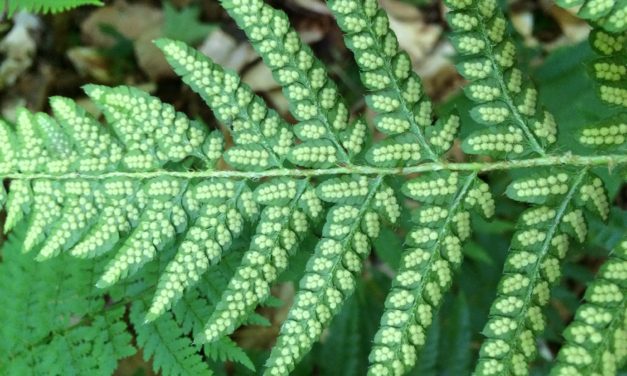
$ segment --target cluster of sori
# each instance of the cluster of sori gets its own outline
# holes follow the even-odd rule
[[[413,216],[416,225],[405,241],[406,245],[400,265],[385,303],[385,308],[380,327],[374,339],[374,347],[370,355],[371,371],[373,375],[402,374],[412,369],[417,359],[417,353],[425,344],[426,334],[446,292],[452,283],[454,273],[462,263],[462,242],[470,236],[470,210],[474,211],[485,217],[491,217],[494,212],[494,203],[486,183],[476,178],[475,174],[461,175],[452,171],[451,173],[431,173],[408,181],[402,188],[405,195],[423,204]]]
[[[624,150],[625,140],[627,136],[627,118],[623,112],[627,107],[627,60],[625,53],[627,49],[627,25],[621,33],[614,34],[597,28],[590,33],[590,44],[592,48],[599,56],[590,63],[590,74],[597,84],[597,94],[602,101],[619,110],[616,115],[610,116],[597,123],[584,128],[580,131],[578,141],[582,144],[591,148],[616,149]],[[623,9],[623,18],[627,18]]]
[[[507,23],[495,0],[452,0],[446,2],[450,9],[447,15],[448,22],[454,32],[451,39],[457,51],[463,58],[457,65],[458,72],[470,82],[464,89],[468,98],[476,103],[470,114],[475,121],[488,127],[473,133],[464,140],[464,151],[471,154],[479,154],[500,157],[516,158],[530,153],[545,154],[548,146],[556,142],[557,126],[551,114],[537,106],[537,89],[517,66],[515,45],[507,33]]]
[[[527,373],[527,365],[536,355],[535,337],[544,331],[543,309],[549,302],[551,288],[559,280],[561,273],[561,264],[568,250],[570,237],[580,241],[585,240],[587,227],[583,214],[584,210],[605,219],[609,211],[608,201],[600,180],[584,170],[576,174],[556,173],[550,172],[536,176],[514,180],[507,190],[508,196],[515,200],[536,204],[522,214],[512,241],[504,269],[504,276],[499,284],[496,299],[490,311],[490,316],[483,333],[488,337],[482,346],[477,370],[479,374],[490,375],[510,374],[519,375]]]
[[[627,60],[626,56],[627,46],[627,5],[624,1],[610,0],[603,1],[585,0],[557,0],[558,5],[566,8],[579,7],[577,15],[591,24],[592,28],[589,39],[590,45],[597,56],[589,65],[590,76],[596,81],[598,97],[604,102],[613,107],[617,108],[619,112],[581,130],[578,141],[582,144],[592,148],[614,148],[618,147],[624,150],[625,138],[627,134],[627,119],[623,113],[627,105]]]
[[[378,5],[377,1],[333,0],[327,2],[345,36],[346,45],[353,51],[363,84],[370,92],[366,99],[368,104],[377,114],[374,120],[375,127],[389,138],[373,146],[368,156],[370,162],[376,165],[387,165],[412,164],[422,159],[438,160],[443,152],[449,149],[459,126],[459,117],[455,115],[441,118],[432,126],[432,103],[424,92],[421,80],[412,69],[412,64],[408,55],[399,49],[397,38],[390,29],[387,15]]]
[[[586,302],[578,309],[575,318],[564,332],[566,342],[557,357],[557,364],[551,371],[551,376],[615,375],[627,358],[627,300],[626,296],[627,286],[627,238],[623,238],[611,254],[609,259],[601,268],[596,278],[586,290],[585,298]]]
[[[306,267],[293,303],[267,363],[267,375],[287,375],[313,346],[350,294],[382,226],[396,224],[407,201],[416,203],[406,241],[369,359],[371,375],[400,375],[413,368],[428,330],[463,260],[462,244],[471,234],[471,212],[490,218],[496,209],[488,185],[478,175],[481,169],[461,171],[447,168],[446,157],[460,126],[460,117],[450,113],[433,122],[432,104],[376,0],[328,0],[359,67],[362,82],[369,92],[366,103],[375,113],[374,125],[384,138],[373,143],[364,120],[352,119],[337,87],[308,46],[302,43],[284,13],[259,0],[222,0],[223,6],[246,34],[281,86],[297,124],[290,125],[233,74],[181,42],[164,39],[155,42],[182,80],[204,99],[230,136],[227,149],[220,131],[208,132],[205,126],[141,91],[126,87],[86,86],[86,92],[103,113],[110,127],[104,127],[69,99],[52,98],[53,116],[19,111],[16,128],[0,122],[0,175],[10,180],[9,194],[0,187],[0,203],[7,206],[6,231],[26,220],[25,250],[38,250],[38,258],[47,259],[65,252],[82,259],[112,254],[96,284],[105,289],[134,274],[161,255],[172,252],[161,272],[151,303],[141,301],[131,313],[131,320],[151,322],[167,331],[161,320],[238,243],[246,249],[214,308],[194,332],[196,343],[217,342],[234,332],[270,295],[271,289],[307,236],[322,231]],[[587,229],[584,212],[607,218],[610,204],[601,181],[586,168],[573,172],[564,167],[546,167],[536,175],[515,180],[506,191],[510,198],[532,205],[520,218],[485,331],[476,374],[524,374],[535,355],[535,338],[544,328],[543,312],[572,238],[583,242]],[[548,157],[557,139],[557,125],[550,113],[539,108],[536,89],[516,66],[516,47],[506,33],[507,23],[494,0],[451,0],[448,20],[454,31],[452,40],[463,58],[456,67],[470,82],[464,92],[475,104],[470,116],[483,126],[462,142],[464,152],[489,156],[506,167],[506,161]],[[624,146],[626,124],[614,123],[581,131],[581,143],[595,147]],[[406,180],[399,191],[388,176],[423,163],[434,168]],[[622,80],[625,73],[621,65],[602,61],[595,72],[609,83]],[[625,43],[611,35],[598,33],[598,49],[613,54]],[[615,103],[621,87],[608,83],[604,91]],[[604,278],[618,285],[623,265]],[[616,290],[602,285],[595,296]],[[139,343],[150,342],[140,334]]]
[[[450,146],[459,126],[459,118],[453,115],[442,117],[435,125],[431,125],[431,106],[406,54],[400,52],[394,35],[388,27],[388,19],[375,2],[367,2],[365,7],[339,2],[330,7],[339,16],[366,24],[349,32],[348,38],[356,38],[376,49],[355,50],[364,81],[371,91],[378,85],[378,93],[369,97],[367,103],[379,114],[375,121],[377,128],[389,137],[365,150],[366,139],[365,126],[360,122],[348,123],[346,108],[333,82],[327,77],[322,65],[289,27],[284,14],[259,1],[224,2],[225,8],[247,34],[282,86],[295,116],[300,122],[292,129],[300,142],[291,146],[286,154],[266,166],[290,167],[284,161],[305,167],[323,168],[339,164],[348,166],[363,162],[376,166],[408,166],[424,160],[439,160]],[[198,340],[212,341],[232,332],[268,294],[270,284],[287,265],[286,246],[298,244],[309,223],[320,219],[322,206],[313,213],[302,212],[304,200],[313,196],[333,206],[328,210],[321,239],[308,265],[293,307],[268,362],[268,374],[284,374],[290,371],[312,346],[353,288],[355,276],[361,269],[361,260],[369,254],[371,241],[378,235],[381,223],[396,221],[400,211],[395,192],[379,177],[354,176],[324,181],[309,195],[311,184],[306,180],[275,180],[256,189],[255,200],[265,207],[249,251]],[[264,117],[267,113],[261,102],[255,102],[233,72],[226,72],[181,43],[164,40],[158,43],[177,72],[215,111],[220,120],[229,125],[236,138],[251,140],[251,148],[261,148],[271,154],[274,144],[264,145]],[[487,186],[474,174],[465,177],[464,186],[455,173],[450,183],[437,174],[423,179],[428,186],[442,188],[442,198],[456,197],[455,215],[447,216],[447,231],[440,233],[430,248],[438,250],[440,238],[453,246],[469,234],[469,214],[462,209],[482,204],[489,214],[491,199]],[[226,96],[215,98],[215,83],[226,86],[228,93],[235,93],[236,102]],[[421,286],[412,286],[410,293],[414,296],[421,294]],[[454,265],[461,263],[461,255],[457,252]],[[431,274],[431,266],[424,265],[424,271]],[[368,66],[367,59],[377,61]],[[237,136],[245,130],[246,137]],[[432,302],[435,310],[439,304]]]
[[[564,330],[565,343],[557,357],[557,364],[551,369],[551,375],[615,375],[627,359],[627,297],[625,293],[627,276],[627,242],[624,237],[613,251],[609,259],[601,268],[596,278],[586,290],[585,303],[578,309],[573,322]],[[594,124],[585,127],[578,133],[578,141],[584,146],[598,150],[626,150],[627,122],[624,111],[627,106],[627,61],[625,55],[627,48],[627,3],[620,1],[610,0],[601,2],[588,0],[577,1],[559,0],[558,4],[564,7],[580,6],[577,15],[591,23],[592,29],[589,39],[590,46],[597,56],[589,65],[589,74],[596,82],[597,94],[600,100],[619,111]],[[596,208],[599,214],[607,213],[609,204],[602,195],[603,185],[600,179],[596,178],[580,189],[581,204],[585,204],[589,208]],[[580,215],[572,211],[570,226],[580,238],[585,237],[585,226],[580,224],[580,230],[573,226],[575,222],[584,223]]]
[[[528,373],[528,364],[536,355],[535,338],[544,331],[543,307],[549,302],[551,286],[559,279],[561,262],[568,250],[569,238],[584,241],[588,229],[582,211],[587,211],[606,220],[609,210],[609,203],[601,180],[585,169],[577,173],[564,169],[551,168],[535,176],[515,180],[507,189],[508,196],[515,200],[533,204],[521,217],[512,241],[495,301],[490,310],[490,317],[483,331],[487,338],[482,345],[476,373],[483,375],[499,375],[503,374],[524,375]],[[471,112],[473,119],[490,127],[471,134],[463,143],[464,151],[471,154],[485,154],[498,158],[518,159],[530,153],[543,155],[552,153],[549,148],[557,142],[557,125],[550,113],[537,108],[537,91],[516,65],[516,47],[506,33],[507,23],[495,1],[487,0],[447,1],[450,10],[446,17],[454,32],[452,40],[457,50],[463,58],[457,65],[459,72],[471,82],[464,89],[469,99],[478,103]],[[607,124],[606,129],[582,129],[582,143],[597,146],[624,146],[618,139],[625,136],[620,124]]]
[[[608,32],[615,34],[620,34],[627,31],[627,4],[619,0],[607,0],[603,1],[593,0],[558,0],[557,2],[560,6],[568,8],[575,7],[580,7],[577,13],[579,17],[588,21],[595,26]]]

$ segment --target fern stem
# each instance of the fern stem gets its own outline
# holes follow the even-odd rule
[[[381,168],[366,166],[350,166],[325,169],[272,169],[258,172],[250,171],[217,170],[197,171],[167,171],[163,170],[146,172],[112,172],[95,175],[76,173],[56,174],[36,173],[8,173],[4,175],[0,175],[0,179],[23,180],[34,180],[38,179],[59,180],[79,179],[92,180],[103,180],[122,177],[140,180],[156,178],[165,176],[184,179],[205,178],[232,178],[259,179],[269,177],[308,177],[351,174],[392,176],[409,175],[417,173],[447,170],[448,171],[462,171],[481,172],[550,166],[595,167],[606,166],[609,170],[627,164],[627,155],[614,154],[591,156],[564,154],[519,160],[488,162],[468,162],[460,163],[438,162],[426,163],[415,166],[400,168]]]

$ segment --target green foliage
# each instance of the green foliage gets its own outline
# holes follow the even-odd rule
[[[370,357],[373,374],[384,374],[390,365],[395,369],[387,371],[394,374],[406,372],[414,366],[417,356],[416,352],[425,345],[427,332],[442,301],[444,294],[451,285],[453,273],[460,267],[462,261],[461,242],[467,239],[470,234],[470,215],[468,211],[472,209],[479,211],[482,215],[491,216],[494,211],[494,204],[487,185],[476,178],[475,174],[461,177],[456,173],[445,174],[437,173],[408,181],[403,188],[405,195],[425,204],[413,215],[415,226],[406,238],[406,249],[386,302],[380,328],[374,340],[375,345]],[[430,188],[431,182],[436,182],[436,187]]]
[[[131,309],[130,319],[137,331],[137,344],[142,348],[145,361],[153,357],[153,370],[168,375],[211,375],[212,373],[207,365],[197,353],[190,340],[179,328],[170,313],[165,314],[155,321],[153,325],[142,325],[146,314],[145,307],[142,302],[136,302]]]
[[[178,40],[190,44],[194,44],[200,41],[210,33],[216,29],[216,25],[202,23],[198,20],[200,13],[200,9],[194,6],[190,6],[177,10],[173,5],[168,2],[164,2],[164,24],[162,34],[166,37]]]
[[[65,255],[45,263],[34,262],[31,254],[25,254],[19,238],[12,238],[3,246],[2,255],[3,261],[0,265],[0,289],[3,303],[0,309],[0,350],[2,354],[0,365],[0,373],[8,375],[34,374],[41,375],[85,375],[110,375],[117,367],[117,360],[134,354],[135,350],[131,343],[131,337],[124,319],[125,310],[124,306],[106,307],[104,294],[91,286],[99,268],[99,264],[75,259]]]
[[[100,6],[104,4],[99,0],[10,0],[7,2],[8,6],[8,15],[10,16],[19,11],[24,11],[34,13],[58,13],[81,6],[88,5],[96,5]]]
[[[507,23],[495,0],[460,1],[454,0],[446,2],[451,9],[446,18],[454,33],[451,39],[458,52],[463,58],[457,65],[458,71],[471,83],[464,88],[467,98],[477,103],[469,114],[476,123],[491,126],[472,133],[464,140],[463,149],[466,153],[488,155],[496,157],[519,158],[530,153],[544,155],[548,147],[556,142],[557,126],[552,115],[537,105],[537,91],[534,86],[516,65],[516,46],[507,33]]]
[[[606,375],[616,374],[627,359],[627,302],[625,277],[627,273],[627,239],[623,239],[617,246],[594,280],[587,289],[585,295],[586,302],[578,309],[575,318],[564,332],[566,342],[560,351],[556,364],[552,370],[550,375],[591,375],[595,374]]]
[[[580,6],[577,15],[581,18],[589,21],[594,25],[611,33],[615,33],[619,34],[627,31],[627,5],[624,1],[616,0],[608,0],[604,1],[592,0],[558,0],[557,2],[560,6],[569,8],[572,7]]]
[[[361,80],[370,92],[366,99],[368,105],[378,114],[375,120],[376,127],[383,133],[391,136],[389,140],[373,147],[369,153],[369,161],[375,165],[394,166],[416,163],[423,159],[437,160],[439,155],[450,147],[459,126],[459,118],[455,116],[441,118],[436,127],[430,127],[432,122],[432,105],[430,100],[424,93],[421,80],[416,73],[412,71],[411,60],[405,52],[400,51],[396,37],[389,27],[388,17],[375,1],[329,1],[329,5],[345,35],[346,45],[355,53],[355,59],[361,71]],[[403,153],[398,157],[394,151],[401,144],[403,148]],[[425,135],[427,126],[430,130]]]
[[[122,318],[128,305],[136,343],[156,371],[165,375],[212,374],[207,362],[235,361],[254,371],[255,363],[230,337],[242,324],[267,322],[255,311],[260,304],[277,305],[270,291],[282,275],[299,276],[298,290],[263,372],[269,376],[292,373],[330,326],[346,335],[331,334],[329,341],[354,352],[346,356],[368,358],[370,375],[399,375],[411,372],[418,359],[424,372],[436,373],[441,369],[443,340],[468,346],[470,339],[461,327],[482,325],[460,295],[449,292],[459,274],[468,281],[469,274],[461,268],[464,255],[470,255],[470,267],[497,268],[504,262],[504,271],[497,288],[495,280],[488,296],[497,295],[488,314],[476,375],[525,375],[536,354],[536,340],[545,328],[544,312],[573,242],[584,242],[590,224],[608,219],[611,203],[602,180],[591,169],[606,166],[621,168],[626,164],[624,121],[582,130],[580,140],[598,155],[574,155],[557,140],[558,122],[538,104],[538,93],[517,62],[515,44],[507,34],[507,23],[494,0],[456,0],[449,2],[453,43],[463,57],[458,70],[470,81],[464,94],[475,103],[469,113],[477,129],[461,142],[466,153],[492,157],[488,162],[452,163],[445,158],[462,123],[458,114],[443,115],[433,122],[432,105],[376,0],[334,0],[329,2],[358,65],[363,84],[369,92],[365,103],[375,112],[374,126],[385,137],[377,142],[362,119],[351,119],[348,107],[322,64],[299,38],[285,14],[260,0],[223,0],[222,5],[244,31],[281,86],[298,124],[291,126],[237,77],[180,41],[162,39],[155,42],[182,80],[206,102],[229,134],[212,131],[159,100],[135,88],[88,85],[84,90],[104,115],[106,127],[68,98],[52,97],[53,116],[20,110],[15,125],[0,121],[0,175],[10,189],[0,191],[0,202],[6,209],[5,231],[25,228],[20,248],[43,263],[39,264],[5,248],[1,267],[9,270],[0,277],[19,309],[0,313],[19,316],[30,308],[26,302],[42,292],[28,293],[12,281],[30,281],[29,268],[42,268],[44,303],[51,288],[60,290],[54,300],[71,291],[76,303],[53,300],[54,309],[39,309],[52,317],[33,324],[35,337],[24,342],[57,346],[55,338],[82,328],[83,320],[91,326],[63,342],[80,353],[66,361],[85,361],[76,368],[112,372],[116,360],[133,352]],[[387,296],[371,302],[358,278],[371,272],[371,249],[392,245],[380,241],[380,233],[392,234],[400,222],[405,230],[402,249],[377,251],[398,262]],[[499,210],[518,222],[507,253],[492,254],[491,244],[510,242],[492,229],[493,242],[477,239],[467,247],[473,225],[482,227]],[[13,316],[5,347],[12,367],[37,363],[40,352],[24,352],[31,359],[13,361],[21,323]],[[383,306],[378,331],[357,319],[362,306],[376,307]],[[450,355],[461,367],[445,372],[465,373],[471,365],[467,351]],[[81,263],[90,273],[66,276],[65,262]],[[495,170],[511,171],[514,181],[490,176],[490,185],[480,174]],[[619,66],[597,70],[597,76],[611,81],[622,73]],[[366,373],[366,365],[349,360],[344,373]],[[450,320],[437,316],[442,304],[455,304]],[[291,260],[307,258],[304,270],[294,271]],[[84,355],[89,352],[107,354],[101,362]],[[498,207],[492,193],[510,198]],[[604,46],[618,52],[619,44],[606,40]],[[316,240],[311,256],[305,252],[310,239]],[[103,304],[107,293],[115,310]],[[613,283],[626,279],[620,269]]]
[[[600,56],[589,64],[590,75],[597,83],[597,94],[602,101],[618,108],[622,112],[627,106],[627,90],[625,86],[627,82],[627,73],[625,51],[627,47],[627,5],[622,1],[609,0],[604,2],[584,0],[571,1],[562,0],[557,3],[564,7],[581,6],[578,13],[580,17],[589,21],[594,26],[589,39],[591,48]],[[591,147],[617,149],[624,148],[624,139],[627,134],[626,120],[624,114],[619,114],[607,117],[600,122],[584,128],[579,133],[578,141],[584,145]]]

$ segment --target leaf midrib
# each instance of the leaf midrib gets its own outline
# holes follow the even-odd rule
[[[539,167],[561,166],[584,167],[607,167],[610,171],[620,166],[627,165],[627,154],[585,155],[575,155],[567,152],[567,154],[508,161],[472,162],[435,162],[425,163],[413,166],[396,168],[384,168],[368,166],[347,166],[324,169],[273,169],[262,171],[211,170],[189,171],[172,171],[162,170],[143,172],[124,172],[120,171],[106,172],[99,174],[85,174],[77,172],[72,172],[61,174],[11,172],[0,173],[0,179],[23,180],[35,180],[39,179],[56,180],[103,180],[115,178],[128,178],[138,180],[143,180],[161,177],[167,177],[188,179],[205,178],[229,178],[256,179],[276,177],[304,177],[348,175],[356,174],[363,175],[394,176],[410,175],[418,173],[441,171],[462,171],[481,172]]]

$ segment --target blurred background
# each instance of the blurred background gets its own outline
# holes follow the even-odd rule
[[[159,97],[194,118],[200,119],[210,127],[220,127],[201,99],[182,84],[151,41],[160,37],[178,39],[194,46],[220,64],[239,73],[241,78],[289,120],[293,121],[280,89],[243,34],[215,0],[129,1],[107,1],[102,7],[88,6],[53,15],[16,14],[0,23],[0,111],[3,118],[13,120],[16,109],[22,106],[34,111],[49,111],[47,97],[57,95],[73,98],[98,117],[97,109],[85,99],[81,86],[87,83],[136,86]],[[587,43],[588,25],[548,0],[500,1],[510,21],[510,31],[520,50],[519,61],[539,87],[541,101],[555,116],[560,128],[561,145],[577,153],[587,153],[572,140],[573,130],[607,116],[611,111],[597,99],[586,71],[586,62],[594,57]],[[428,344],[412,375],[465,375],[471,372],[481,341],[481,332],[493,297],[516,219],[525,206],[507,199],[503,193],[513,175],[509,173],[493,173],[487,178],[497,199],[497,216],[492,222],[473,219],[475,233],[464,249],[466,261],[428,337]],[[402,235],[407,231],[410,215],[405,213],[403,222],[396,229],[383,231],[355,293],[317,346],[297,370],[297,375],[364,375],[371,341],[378,326],[382,305],[402,247]],[[444,20],[446,8],[440,0],[381,0],[401,45],[409,54],[440,114],[457,109],[463,117],[462,136],[475,127],[468,114],[470,104],[460,91],[465,82],[454,70],[455,54],[446,36],[450,32]],[[606,170],[599,172],[607,182],[614,204],[608,225],[592,219],[587,243],[573,245],[564,268],[562,283],[555,288],[548,312],[548,324],[533,371],[537,375],[546,374],[547,366],[559,349],[562,331],[578,306],[585,286],[627,227],[627,216],[624,210],[626,197],[621,178],[610,178]],[[364,90],[350,52],[344,46],[341,33],[323,2],[315,0],[276,0],[269,3],[286,12],[303,39],[325,63],[351,107],[353,115],[365,112]],[[293,281],[297,281],[313,248],[313,238],[292,261],[293,267],[281,277],[282,282],[275,289],[276,302],[258,312],[261,319],[235,333],[233,340],[246,351],[238,358],[205,355],[218,374],[240,375],[255,374],[267,356],[294,293]],[[151,366],[139,353],[121,362],[117,375],[152,375]],[[468,160],[457,146],[450,153],[451,160]]]

